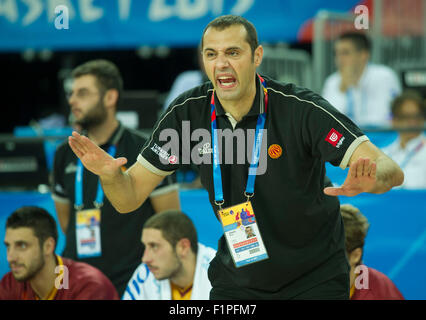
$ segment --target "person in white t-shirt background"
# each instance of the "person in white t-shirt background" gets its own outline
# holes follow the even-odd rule
[[[127,300],[208,300],[212,286],[208,278],[207,271],[211,261],[216,254],[216,250],[199,243],[195,227],[190,218],[180,211],[171,210],[158,213],[148,219],[143,227],[141,242],[146,246],[142,259],[142,263],[135,271],[129,282],[122,299]]]
[[[392,69],[384,65],[370,63],[371,42],[367,36],[360,32],[347,32],[340,35],[335,43],[335,60],[337,71],[329,76],[325,82],[322,94],[324,98],[330,102],[333,106],[346,115],[353,121],[362,127],[371,126],[385,126],[390,125],[390,103],[401,91],[401,85],[398,77]]]
[[[404,172],[405,177],[404,182],[400,188],[409,189],[426,189],[426,138],[424,130],[426,115],[426,109],[425,102],[420,94],[415,91],[408,90],[393,100],[391,107],[393,127],[398,131],[398,138],[390,145],[382,150],[395,161],[401,168]],[[406,130],[411,128],[413,130]]]

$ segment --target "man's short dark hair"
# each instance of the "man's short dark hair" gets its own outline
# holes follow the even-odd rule
[[[201,49],[203,49],[203,41],[204,35],[208,28],[213,28],[221,31],[225,29],[234,25],[241,25],[245,28],[247,35],[246,40],[249,44],[251,48],[252,54],[254,54],[254,52],[257,48],[259,46],[257,34],[256,30],[253,24],[246,19],[240,16],[234,15],[225,15],[216,18],[207,25],[204,30],[202,35],[201,42]]]
[[[365,241],[366,236],[370,225],[366,217],[361,213],[359,209],[349,204],[344,204],[340,206],[340,210],[344,225],[345,233],[345,245],[347,253],[351,253],[355,249],[359,248],[363,249]]]
[[[424,116],[422,117],[426,118],[426,106],[424,101],[421,95],[417,91],[411,90],[407,90],[402,93],[402,94],[398,96],[392,101],[391,106],[391,112],[394,117],[397,116],[400,111],[403,104],[407,101],[412,101],[418,106],[419,112]]]
[[[101,59],[92,60],[78,66],[73,70],[71,74],[73,78],[78,78],[85,75],[92,75],[96,78],[100,91],[106,91],[112,89],[114,89],[118,91],[120,97],[122,93],[123,89],[123,82],[122,77],[118,68],[115,64],[110,61]]]
[[[187,238],[190,242],[192,251],[197,255],[198,248],[198,244],[197,233],[194,225],[189,217],[182,212],[177,210],[170,210],[158,213],[157,213],[149,218],[145,223],[143,227],[145,229],[149,228],[156,229],[161,231],[163,236],[171,245],[174,249],[180,239]]]
[[[357,50],[361,51],[362,50],[369,52],[371,52],[371,42],[367,35],[366,34],[361,32],[350,31],[348,32],[343,33],[338,37],[337,41],[343,40],[347,40],[352,42]]]
[[[53,217],[44,209],[39,207],[31,206],[25,206],[18,209],[11,214],[8,218],[6,222],[6,229],[14,229],[26,227],[32,229],[34,233],[35,237],[38,237],[39,242],[41,248],[47,238],[52,237],[55,241],[55,248],[57,243],[58,237],[58,233],[56,223]]]

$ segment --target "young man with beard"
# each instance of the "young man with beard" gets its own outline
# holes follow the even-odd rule
[[[198,242],[197,232],[191,220],[183,213],[179,211],[166,211],[155,215],[148,219],[143,228],[141,241],[145,245],[145,249],[141,265],[137,268],[129,282],[123,300],[208,300],[211,286],[207,273],[210,262],[215,256],[216,251]]]
[[[108,276],[116,287],[119,294],[121,296],[132,273],[139,264],[143,249],[138,236],[145,221],[156,212],[180,208],[178,189],[172,178],[167,179],[150,194],[150,200],[127,216],[120,215],[104,196],[98,177],[84,168],[67,143],[63,143],[58,149],[55,155],[52,194],[61,228],[66,236],[66,244],[63,255],[72,259],[86,262],[98,268]],[[74,69],[72,73],[73,81],[71,94],[68,99],[76,124],[83,128],[83,134],[88,136],[97,146],[114,157],[126,157],[129,162],[120,164],[120,170],[124,171],[135,162],[139,151],[147,139],[136,131],[126,128],[116,119],[116,111],[123,85],[119,70],[112,62],[104,60],[94,60],[85,63]]]
[[[7,300],[118,300],[118,295],[111,281],[98,269],[87,264],[60,257],[54,253],[58,236],[57,226],[54,219],[46,210],[36,207],[22,207],[11,214],[6,223],[6,232],[4,242],[7,248],[7,258],[11,271],[4,276],[0,282],[0,299]]]
[[[112,157],[87,138],[74,132],[68,143],[87,169],[99,176],[107,196],[119,212],[125,213],[134,210],[143,204],[154,187],[181,166],[180,158],[188,156],[187,152],[199,150],[200,141],[190,141],[190,146],[175,146],[164,140],[161,133],[174,131],[183,136],[183,127],[189,120],[192,130],[198,129],[209,137],[211,148],[204,151],[203,161],[199,163],[201,182],[208,192],[212,207],[224,227],[224,234],[219,241],[217,254],[209,266],[209,278],[212,285],[210,299],[349,299],[349,266],[345,254],[343,225],[337,195],[355,196],[363,192],[384,193],[403,182],[403,174],[398,165],[374,146],[358,127],[321,97],[308,89],[281,83],[257,74],[256,69],[262,62],[263,48],[258,44],[256,28],[243,17],[230,15],[219,17],[208,24],[203,33],[201,44],[204,66],[211,83],[205,83],[179,96],[157,122],[150,139],[141,152],[136,163],[124,173],[118,169],[127,159]],[[333,189],[325,175],[325,161],[342,168],[350,167],[347,178],[341,187]],[[237,222],[242,211],[251,213],[247,220],[256,236],[245,240],[245,234]],[[224,149],[219,144],[219,130],[238,133],[250,139],[230,139]],[[160,148],[171,149],[173,161],[166,162],[155,152]],[[242,163],[235,161],[237,154],[245,154],[245,150],[254,150]],[[219,159],[228,159],[231,153],[233,161],[224,163]]]

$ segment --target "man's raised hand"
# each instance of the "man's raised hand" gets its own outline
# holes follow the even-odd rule
[[[122,166],[127,163],[127,159],[125,157],[121,157],[116,159],[111,156],[88,138],[74,131],[68,139],[68,143],[73,151],[87,169],[97,175],[107,178],[111,178],[115,176],[119,171]]]
[[[360,158],[355,162],[350,165],[349,171],[347,176],[342,186],[340,187],[328,187],[324,189],[324,193],[331,196],[337,196],[341,195],[348,196],[355,196],[363,192],[369,192],[375,187],[377,179],[376,176],[376,163],[371,161],[367,158]]]

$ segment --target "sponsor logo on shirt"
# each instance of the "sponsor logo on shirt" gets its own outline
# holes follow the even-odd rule
[[[268,154],[272,159],[276,159],[280,157],[282,154],[282,149],[280,145],[276,144],[273,144],[269,146],[268,150]]]
[[[177,157],[175,155],[171,155],[168,159],[168,162],[171,164],[176,164],[177,162]]]
[[[340,147],[345,139],[345,137],[342,137],[339,141],[336,146],[336,148],[340,148]]]
[[[63,188],[60,184],[55,184],[54,189],[55,191],[59,193],[64,194],[65,190]]]
[[[328,134],[325,140],[335,147],[341,147],[340,146],[343,141],[343,139],[341,143],[340,141],[342,137],[343,137],[343,135],[337,131],[333,128],[332,128]],[[340,142],[339,146],[337,146],[339,142]]]
[[[75,163],[70,163],[66,166],[65,170],[65,174],[74,173],[77,171],[77,167]]]
[[[170,154],[155,143],[154,144],[151,148],[152,151],[158,155],[160,156],[158,157],[165,159],[163,160],[169,161]]]
[[[199,155],[212,154],[213,150],[211,147],[210,143],[205,143],[202,148],[200,148],[198,149],[199,153]]]

